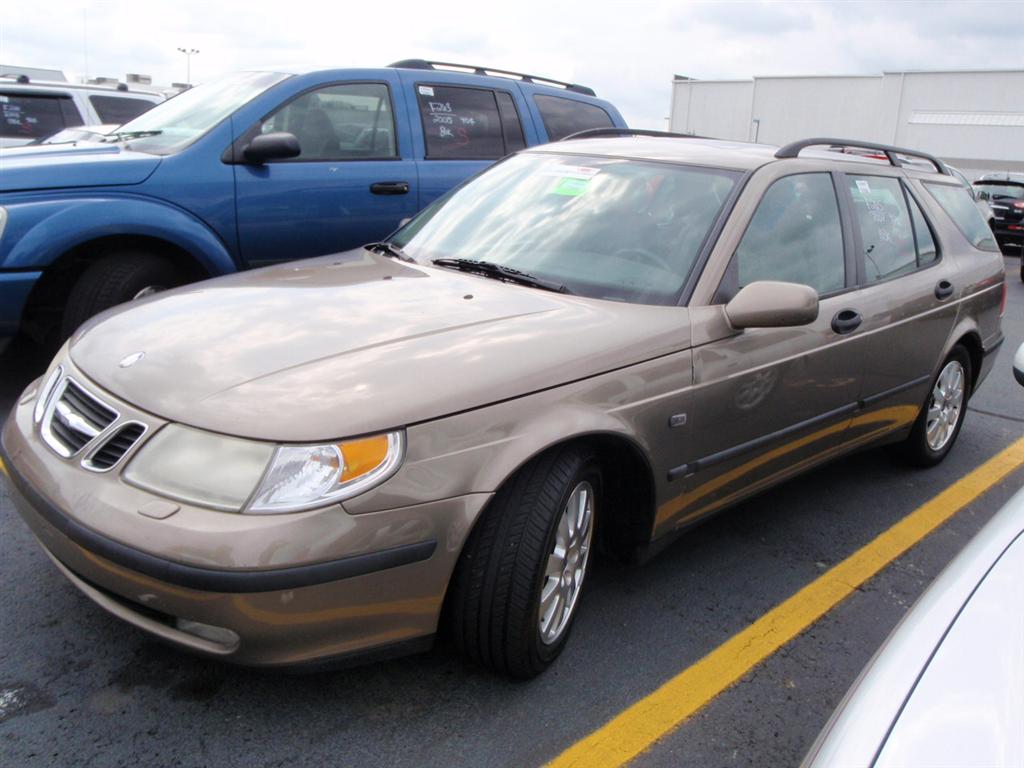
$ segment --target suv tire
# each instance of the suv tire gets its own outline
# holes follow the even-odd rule
[[[148,252],[125,250],[105,256],[91,264],[78,279],[70,293],[62,321],[62,339],[66,339],[86,320],[104,310],[119,304],[176,286],[183,282],[181,275],[171,262],[166,259]]]
[[[472,532],[462,554],[453,587],[452,619],[455,641],[460,650],[484,667],[523,680],[537,676],[560,654],[568,639],[596,539],[594,533],[602,487],[601,476],[595,456],[581,447],[571,446],[546,453],[525,464],[496,494]],[[583,522],[572,531],[570,521]]]

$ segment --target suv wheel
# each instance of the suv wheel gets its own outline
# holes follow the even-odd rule
[[[963,345],[956,345],[943,364],[933,382],[925,403],[909,437],[900,447],[904,458],[916,466],[926,467],[938,464],[950,451],[958,436],[966,412],[972,375],[970,357]]]
[[[580,447],[569,447],[544,454],[524,466],[497,494],[474,529],[463,551],[453,587],[452,619],[456,645],[473,660],[500,673],[525,680],[542,672],[560,654],[568,639],[590,563],[602,489],[601,476],[594,456]]]
[[[67,338],[86,320],[104,310],[122,303],[147,296],[183,283],[180,273],[171,262],[154,254],[140,251],[121,251],[102,258],[90,265],[74,285],[69,296],[62,323],[62,338]]]

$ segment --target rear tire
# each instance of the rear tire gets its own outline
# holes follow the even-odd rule
[[[476,662],[495,671],[521,680],[535,677],[557,658],[568,639],[596,539],[594,533],[602,491],[601,476],[594,455],[580,447],[570,446],[541,455],[520,469],[496,495],[471,533],[460,559],[451,596],[453,635],[458,648]],[[573,537],[572,521],[578,523]]]
[[[965,418],[973,374],[969,352],[959,343],[951,351],[931,384],[927,397],[911,433],[905,441],[897,446],[898,452],[903,459],[912,465],[920,467],[934,466],[943,460],[955,443]]]
[[[172,263],[166,259],[148,252],[125,250],[105,256],[91,264],[79,278],[70,292],[64,313],[61,327],[62,339],[66,339],[86,320],[102,311],[119,304],[180,285],[183,281],[182,276]]]

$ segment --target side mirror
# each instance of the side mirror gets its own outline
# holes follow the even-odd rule
[[[301,148],[295,135],[285,132],[275,132],[256,136],[243,150],[243,157],[247,162],[259,164],[271,160],[295,158],[301,154]]]
[[[817,292],[807,285],[773,281],[756,281],[742,288],[725,307],[725,312],[730,324],[737,329],[757,327],[784,327],[806,325],[818,319],[819,305]]]
[[[1024,343],[1018,348],[1013,361],[1013,370],[1014,376],[1018,383],[1024,386]]]

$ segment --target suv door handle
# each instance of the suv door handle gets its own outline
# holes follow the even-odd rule
[[[409,183],[402,181],[373,182],[370,186],[370,190],[372,194],[381,195],[398,195],[407,194],[410,189]]]
[[[858,312],[852,309],[843,309],[834,316],[832,320],[831,326],[834,332],[838,334],[846,334],[851,332],[857,328],[862,322],[863,318]]]
[[[954,293],[954,286],[950,281],[943,279],[935,286],[935,296],[940,300],[948,299]]]

